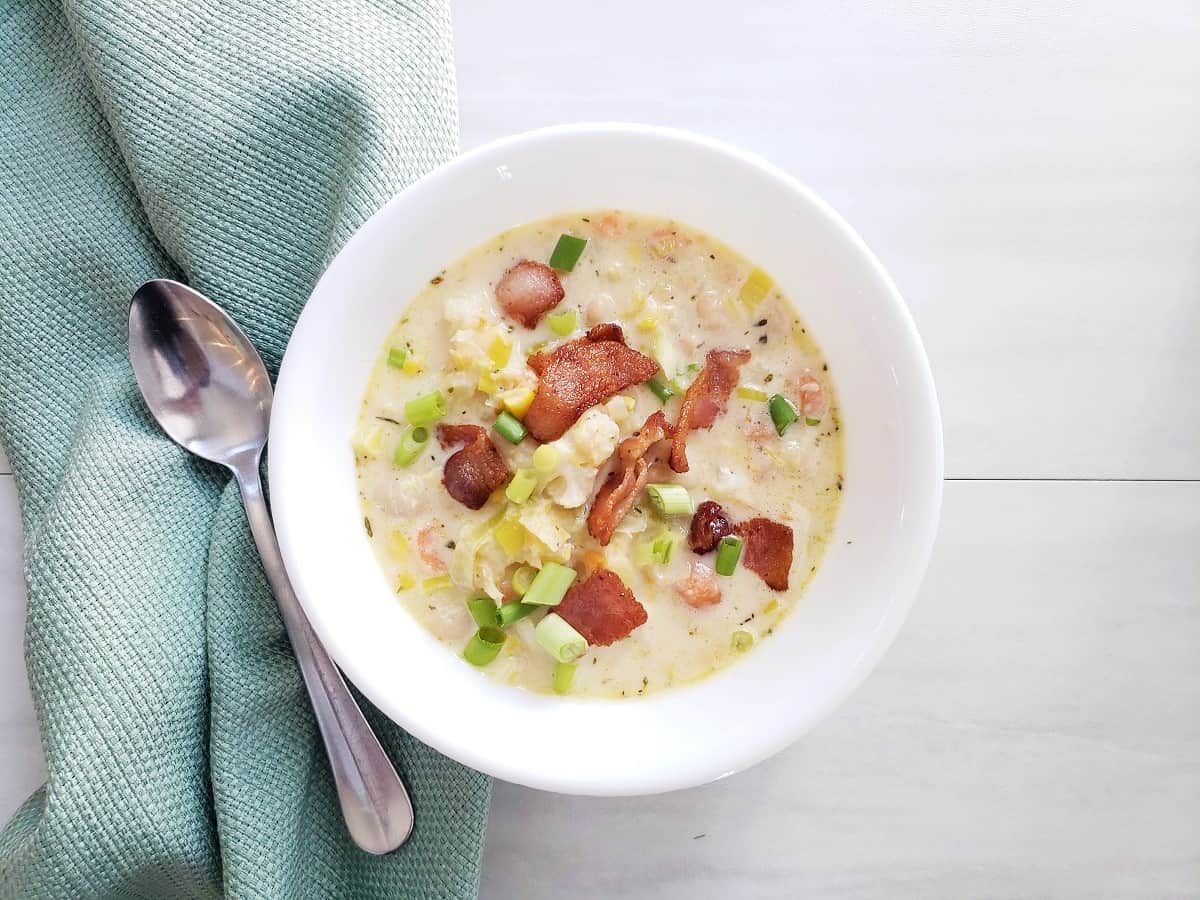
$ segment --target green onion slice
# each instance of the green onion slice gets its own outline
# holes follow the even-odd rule
[[[555,666],[553,677],[553,689],[556,694],[565,694],[570,692],[577,665],[573,662],[558,662]]]
[[[476,624],[481,627],[499,625],[499,612],[495,603],[491,598],[486,596],[473,598],[467,601],[468,610]]]
[[[506,410],[501,412],[494,422],[493,429],[510,442],[517,445],[527,436],[527,430],[521,421]]]
[[[715,566],[716,573],[723,576],[731,576],[736,568],[743,548],[743,542],[741,538],[732,535],[723,537],[718,545]]]
[[[686,488],[679,484],[663,483],[653,483],[646,486],[647,491],[655,508],[662,516],[667,517],[681,515],[691,515],[694,511],[691,498]]]
[[[403,369],[407,358],[407,350],[402,347],[390,347],[388,353],[387,362],[392,368]]]
[[[521,602],[510,602],[501,605],[498,609],[498,618],[501,626],[507,627],[529,615],[540,607],[534,605]]]
[[[653,394],[664,404],[676,393],[668,384],[655,377],[647,381],[646,384]]]
[[[573,270],[581,255],[587,243],[586,239],[567,234],[562,234],[559,239],[549,259],[549,265],[555,269],[568,272]]]
[[[808,426],[817,426],[821,424],[821,419],[817,417],[806,417],[805,421]]]
[[[417,427],[408,430],[403,434],[393,454],[393,463],[398,467],[405,467],[411,464],[421,452],[429,438],[429,431],[424,427]]]
[[[575,309],[569,309],[547,315],[547,321],[552,332],[559,336],[565,336],[570,334],[576,330],[578,317]]]
[[[507,499],[516,504],[522,504],[531,496],[538,483],[538,478],[532,470],[523,468],[517,470],[507,486],[505,492]]]
[[[561,663],[571,663],[587,652],[588,645],[583,636],[565,620],[555,613],[549,613],[535,626],[535,641],[557,661]]]
[[[791,402],[781,394],[773,394],[768,401],[768,409],[778,435],[782,436],[785,432],[799,417],[797,411]]]
[[[468,641],[463,654],[467,661],[473,665],[481,667],[486,665],[493,661],[499,653],[506,639],[506,633],[496,625],[489,625],[480,628]]]
[[[405,415],[409,422],[415,426],[428,425],[444,417],[447,411],[444,398],[440,391],[434,391],[407,402],[405,406]]]
[[[560,603],[577,576],[575,570],[554,562],[547,562],[536,575],[523,597],[523,603],[545,606],[555,606]]]

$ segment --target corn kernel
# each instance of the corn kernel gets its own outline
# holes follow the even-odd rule
[[[492,374],[489,372],[479,376],[477,383],[477,390],[490,396],[495,394],[500,390]]]
[[[522,387],[504,391],[500,396],[501,403],[510,413],[518,418],[523,418],[528,411],[534,399],[535,392],[532,388]]]
[[[423,371],[423,367],[419,358],[410,353],[403,366],[404,373],[411,375],[419,374]]]
[[[649,314],[638,321],[638,329],[644,331],[649,332],[656,331],[658,324],[656,317]]]

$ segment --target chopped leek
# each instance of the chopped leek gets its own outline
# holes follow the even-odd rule
[[[513,574],[511,581],[514,592],[521,596],[527,592],[537,574],[538,570],[532,566],[524,565],[517,569]]]
[[[656,317],[652,315],[647,315],[640,319],[637,324],[639,330],[649,332],[655,331],[658,327],[658,321]]]
[[[773,286],[771,278],[759,268],[753,268],[739,293],[739,298],[743,304],[751,308],[756,307],[766,296]]]
[[[396,590],[398,592],[414,587],[415,581],[411,575],[407,573],[402,573],[397,577]]]
[[[382,450],[386,434],[384,427],[378,423],[373,423],[357,429],[352,439],[352,445],[357,455],[377,457]]]
[[[501,626],[506,627],[526,617],[539,608],[538,606],[521,602],[508,602],[500,606],[498,610],[498,616]]]
[[[493,534],[497,541],[509,556],[514,556],[521,551],[524,545],[525,535],[525,530],[519,521],[505,519],[494,526]]]
[[[467,601],[467,607],[475,623],[482,628],[486,626],[494,626],[499,624],[499,612],[494,601],[488,596],[472,598]]]
[[[507,411],[502,411],[493,424],[494,430],[511,443],[518,444],[525,438],[528,432],[520,420]]]
[[[532,455],[531,462],[533,468],[537,473],[546,474],[554,471],[558,466],[561,454],[558,448],[548,444],[543,444],[536,449]]]
[[[477,389],[482,393],[490,395],[494,395],[499,392],[499,387],[491,373],[487,372],[480,375],[477,380]]]
[[[406,374],[413,375],[419,374],[423,369],[421,362],[416,356],[410,354],[408,358],[403,365],[403,370]]]
[[[718,575],[731,576],[735,570],[742,552],[743,546],[743,539],[729,535],[722,538],[718,545],[714,568]]]
[[[806,425],[811,426],[817,426],[821,424],[821,419],[817,417],[810,417],[806,416],[805,419]]]
[[[736,390],[736,394],[739,398],[752,401],[764,402],[768,401],[768,396],[766,392],[758,388],[750,386],[739,386]]]
[[[428,425],[444,417],[447,411],[444,398],[440,391],[434,391],[407,402],[405,406],[405,415],[409,422],[415,426]]]
[[[482,667],[492,662],[498,655],[507,637],[502,629],[494,625],[489,625],[480,628],[471,638],[464,649],[464,656],[468,662],[475,666]]]
[[[422,590],[426,593],[434,593],[438,591],[448,589],[453,585],[449,575],[444,574],[424,579],[421,584]]]
[[[680,515],[691,515],[694,511],[691,498],[683,485],[666,483],[660,484],[647,484],[646,489],[656,510],[664,517],[668,517]]]
[[[787,398],[780,394],[773,394],[768,401],[768,409],[776,430],[781,437],[798,418],[798,414],[794,406]]]
[[[512,347],[512,343],[500,335],[496,335],[493,339],[487,350],[487,354],[497,369],[500,369],[507,365],[511,355]]]
[[[646,384],[653,394],[664,404],[676,393],[668,384],[655,377],[647,381]]]
[[[409,544],[403,533],[398,530],[392,530],[389,534],[388,547],[393,557],[400,560],[408,559],[409,554]]]
[[[536,475],[532,470],[523,468],[517,470],[504,491],[508,500],[520,505],[529,499],[537,485],[538,480]]]
[[[408,356],[407,350],[402,347],[390,347],[388,353],[387,362],[389,366],[396,369],[403,370]]]
[[[547,562],[535,576],[523,597],[523,603],[545,606],[556,606],[560,603],[577,576],[574,570],[555,562]]]
[[[398,467],[405,467],[411,464],[420,454],[429,439],[429,430],[424,427],[416,427],[405,432],[395,449],[393,456],[393,464]]]
[[[573,309],[552,313],[547,316],[547,321],[552,332],[559,336],[565,336],[570,334],[576,330],[578,317],[577,311]]]
[[[560,663],[570,663],[577,659],[587,651],[588,645],[584,637],[564,619],[555,613],[549,613],[535,627],[534,637],[538,644]]]
[[[733,633],[731,640],[731,649],[737,652],[744,652],[748,650],[753,646],[754,638],[750,632],[745,630],[738,630]]]
[[[568,272],[572,271],[579,259],[587,243],[586,239],[563,233],[558,240],[549,260],[549,265],[555,269]]]
[[[570,692],[577,665],[573,662],[557,662],[553,674],[553,689],[556,694],[565,694]]]

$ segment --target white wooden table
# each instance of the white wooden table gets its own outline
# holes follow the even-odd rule
[[[759,152],[813,185],[861,231],[905,292],[927,343],[944,407],[948,480],[942,531],[928,578],[910,621],[878,671],[835,717],[770,762],[713,786],[657,798],[597,801],[558,797],[497,784],[486,852],[483,897],[500,898],[953,897],[1196,897],[1200,892],[1200,11],[1194,0],[1005,2],[928,0],[842,4],[696,0],[608,4],[460,1],[455,3],[463,146],[556,121],[618,119],[673,125],[713,134]],[[41,760],[19,656],[23,596],[15,493],[11,477],[0,475],[0,817],[7,816],[42,777]]]

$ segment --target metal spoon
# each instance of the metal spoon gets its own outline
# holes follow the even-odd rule
[[[132,296],[128,327],[128,345],[133,368],[142,394],[155,420],[174,441],[198,456],[228,468],[238,481],[250,526],[303,676],[332,767],[342,812],[352,839],[365,851],[380,855],[400,847],[411,834],[414,818],[408,793],[337,669],[310,626],[287,577],[262,490],[258,466],[267,437],[272,398],[271,380],[258,352],[237,325],[222,310],[198,292],[173,280],[157,279],[143,284]]]

